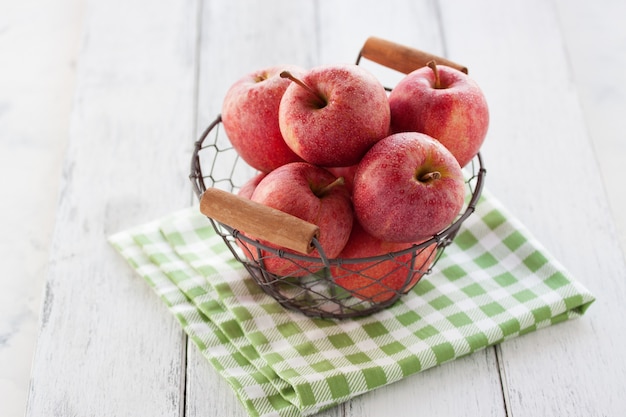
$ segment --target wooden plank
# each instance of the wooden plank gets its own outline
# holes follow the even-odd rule
[[[25,415],[31,365],[38,328],[43,284],[49,257],[49,247],[54,231],[60,173],[68,134],[74,76],[73,62],[76,55],[82,19],[80,0],[63,0],[52,3],[36,0],[28,0],[17,3],[0,1],[0,139],[0,181],[2,188],[0,207],[0,248],[3,277],[0,282],[0,416],[21,416]]]
[[[626,400],[615,387],[622,385],[626,371],[626,359],[622,352],[626,337],[626,330],[620,321],[626,289],[624,260],[621,254],[587,131],[559,27],[559,20],[552,3],[535,0],[500,3],[487,1],[476,2],[446,1],[442,3],[442,14],[450,53],[469,66],[473,75],[484,88],[492,108],[492,124],[484,152],[488,170],[488,186],[530,229],[545,246],[583,283],[597,296],[598,300],[581,320],[562,324],[504,343],[500,348],[507,403],[512,416],[556,415],[579,416],[621,415],[626,408]]]
[[[190,188],[187,179],[188,143],[193,137],[196,5],[195,1],[158,3],[142,0],[104,2],[89,1],[79,61],[69,144],[63,171],[56,231],[54,237],[28,404],[28,416],[106,415],[111,416],[179,416],[184,403],[185,338],[178,323],[151,291],[108,244],[107,237],[112,233],[147,221],[189,204]]]
[[[624,191],[623,180],[626,176],[626,166],[623,161],[626,150],[626,144],[623,133],[626,129],[626,87],[623,83],[615,81],[621,78],[626,70],[626,55],[620,52],[626,50],[626,32],[622,21],[626,15],[626,1],[604,0],[592,3],[580,0],[569,1],[557,0],[556,7],[573,79],[579,93],[579,97],[595,153],[598,159],[600,172],[609,198],[609,203],[615,222],[622,250],[626,255],[626,195]]]

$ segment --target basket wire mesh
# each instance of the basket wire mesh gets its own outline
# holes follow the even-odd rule
[[[248,235],[244,231],[235,229],[208,217],[212,226],[228,247],[236,259],[241,262],[260,287],[285,307],[313,317],[348,318],[368,315],[392,305],[434,267],[446,248],[453,240],[465,219],[472,214],[481,194],[486,172],[480,152],[466,169],[467,202],[462,212],[448,227],[426,241],[411,246],[403,250],[365,258],[326,258],[319,242],[314,237],[313,242],[320,256],[313,257],[278,248]],[[191,161],[190,177],[195,194],[200,200],[207,188],[214,187],[236,194],[241,186],[258,173],[243,161],[231,145],[221,125],[221,117],[217,116],[196,141]],[[266,266],[278,262],[287,265],[288,276],[269,272]]]

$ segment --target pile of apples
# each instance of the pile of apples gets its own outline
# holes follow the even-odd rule
[[[463,208],[466,188],[462,170],[477,154],[486,136],[489,120],[487,101],[477,83],[465,73],[451,67],[431,63],[408,74],[389,93],[371,72],[356,64],[321,65],[307,70],[293,65],[264,68],[246,75],[232,85],[224,98],[221,116],[224,130],[240,157],[260,172],[240,189],[239,195],[298,217],[320,227],[319,242],[327,258],[358,259],[404,250],[429,239],[453,222]],[[365,262],[344,264],[333,268],[334,282],[360,298],[381,302],[393,297],[397,289],[406,288],[407,268],[398,268],[397,260],[389,264]],[[263,261],[266,270],[279,276],[298,276],[303,270],[292,261],[277,257],[269,257]],[[425,250],[415,262],[424,271],[434,259],[433,251]],[[416,272],[408,288],[417,283],[422,274]],[[249,258],[257,257],[256,250],[245,251]],[[411,261],[410,252],[404,261]]]

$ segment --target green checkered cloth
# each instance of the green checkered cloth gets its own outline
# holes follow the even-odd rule
[[[206,358],[228,382],[250,416],[300,416],[313,414],[413,374],[506,340],[582,315],[594,300],[593,295],[573,278],[493,196],[484,191],[475,213],[464,224],[453,244],[449,246],[431,274],[424,277],[416,287],[391,307],[367,317],[341,320],[313,318],[285,309],[257,286],[242,265],[237,262],[197,207],[185,209],[158,220],[110,236],[110,242],[165,303]]]

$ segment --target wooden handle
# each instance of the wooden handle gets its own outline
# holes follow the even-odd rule
[[[363,57],[377,63],[401,72],[407,74],[417,69],[427,65],[427,63],[433,60],[438,64],[445,65],[455,68],[467,74],[468,68],[445,58],[376,37],[370,37],[366,41],[360,52],[359,59]]]
[[[200,203],[200,211],[205,215],[221,223],[245,233],[250,237],[266,241],[278,246],[296,251],[303,254],[308,254],[314,250],[313,238],[319,239],[319,227],[289,214],[222,190],[214,188],[209,188],[203,193]]]

